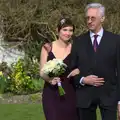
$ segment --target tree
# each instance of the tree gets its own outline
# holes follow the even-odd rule
[[[87,30],[85,21],[84,16],[84,9],[86,5],[87,4],[93,2],[99,2],[104,4],[106,8],[107,14],[106,21],[104,27],[115,33],[120,33],[120,23],[119,21],[120,17],[119,8],[120,2],[117,0],[104,0],[106,1],[100,0],[66,0],[68,1],[60,0],[1,0],[0,3],[0,13],[2,21],[1,20],[2,27],[1,27],[5,40],[9,41],[13,41],[13,40],[18,42],[18,47],[24,49],[27,55],[31,57],[36,56],[39,58],[41,44],[47,41],[51,41],[56,39],[56,29],[57,21],[62,17],[67,16],[71,18],[75,24],[76,28],[75,33],[75,35],[81,34],[81,33],[86,31]]]

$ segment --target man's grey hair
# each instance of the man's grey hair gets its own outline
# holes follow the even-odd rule
[[[88,9],[91,8],[98,8],[100,11],[102,17],[105,16],[105,8],[102,4],[98,3],[91,3],[87,5],[85,9],[85,13],[87,13]]]

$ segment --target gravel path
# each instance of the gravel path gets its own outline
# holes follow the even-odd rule
[[[41,103],[41,93],[38,93],[26,95],[14,95],[10,93],[6,93],[8,94],[4,94],[0,95],[0,104],[19,104],[24,103],[22,104],[27,103],[31,104],[34,103],[39,103],[37,104]]]

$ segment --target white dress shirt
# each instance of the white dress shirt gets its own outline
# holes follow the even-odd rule
[[[94,35],[98,35],[97,40],[98,46],[100,43],[101,39],[103,35],[103,28],[101,28],[99,32],[96,34],[91,31],[90,32],[90,36],[92,44],[93,46],[94,39]]]

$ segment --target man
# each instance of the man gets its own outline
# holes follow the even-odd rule
[[[80,75],[79,75],[74,78],[75,88],[76,88],[77,104],[79,120],[96,120],[96,110],[97,106],[99,106],[101,113],[102,120],[117,120],[116,116],[117,105],[118,105],[118,109],[120,112],[120,104],[117,103],[119,103],[120,99],[120,68],[120,49],[119,42],[120,40],[118,36],[110,32],[104,30],[102,26],[103,21],[104,23],[105,15],[105,10],[104,6],[98,3],[91,3],[93,4],[88,4],[86,8],[86,15],[87,25],[89,30],[90,31],[86,33],[79,36],[73,41],[73,45],[71,54],[72,60],[71,64],[72,68],[78,67],[80,71]]]

